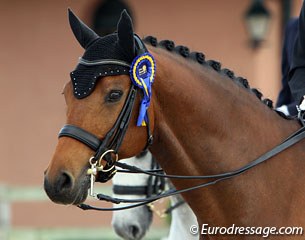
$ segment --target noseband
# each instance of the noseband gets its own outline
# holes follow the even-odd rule
[[[91,187],[95,181],[100,182],[106,182],[112,178],[116,171],[115,163],[118,159],[118,151],[121,145],[127,130],[131,117],[137,93],[137,87],[132,83],[128,95],[121,111],[113,127],[108,132],[102,140],[93,134],[77,126],[67,124],[59,131],[59,138],[64,137],[69,137],[80,141],[94,151],[96,153],[88,160],[92,168],[87,171],[91,176]],[[79,64],[87,66],[108,65],[110,63],[118,67],[132,66],[129,63],[112,59],[105,59],[93,61],[88,61],[80,58]],[[134,35],[136,46],[136,57],[148,51],[138,36]],[[150,129],[148,116],[147,118],[147,125],[148,137],[145,149],[152,143],[153,138]],[[101,165],[102,160],[106,160],[106,166]],[[91,188],[91,195],[93,195],[92,188]],[[100,174],[96,173],[100,172]]]
[[[104,174],[97,174],[96,181],[103,182],[110,180],[115,172],[114,164],[114,160],[110,153],[114,153],[117,159],[117,153],[120,146],[127,130],[131,115],[134,104],[137,91],[133,85],[132,85],[123,107],[114,125],[111,129],[105,136],[101,141],[98,137],[79,127],[72,125],[65,125],[59,133],[59,137],[70,137],[75,139],[81,142],[86,145],[90,148],[95,152],[94,156],[90,160],[91,166],[99,167],[98,171],[102,171]],[[106,166],[102,167],[101,162],[103,159],[106,160]]]

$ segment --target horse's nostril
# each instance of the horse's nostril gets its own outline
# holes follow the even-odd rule
[[[59,192],[63,190],[71,189],[73,185],[73,181],[72,177],[69,173],[65,172],[64,172],[59,176],[58,183]]]
[[[130,231],[132,236],[133,236],[134,239],[138,239],[140,232],[140,228],[139,227],[135,225],[131,225],[130,227],[129,225],[129,231]]]

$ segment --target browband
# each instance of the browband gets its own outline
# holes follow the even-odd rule
[[[128,63],[127,62],[114,59],[106,59],[91,61],[85,59],[80,57],[79,60],[79,64],[81,64],[87,66],[104,65],[119,65],[125,67],[129,67],[132,66]]]

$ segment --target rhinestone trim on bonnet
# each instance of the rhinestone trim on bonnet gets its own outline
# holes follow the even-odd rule
[[[74,95],[76,98],[81,99],[86,97],[91,94],[95,87],[97,79],[101,77],[107,76],[122,75],[129,75],[130,65],[125,62],[112,59],[104,60],[90,61],[80,58],[79,63],[76,69],[70,73],[71,80],[73,85]]]

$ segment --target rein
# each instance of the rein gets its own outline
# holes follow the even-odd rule
[[[134,199],[130,200],[115,198],[102,194],[97,194],[97,199],[104,201],[108,201],[116,204],[123,203],[138,203],[126,207],[130,208],[137,207],[139,203],[144,205],[163,198],[175,195],[194,190],[216,184],[221,181],[227,180],[240,175],[261,163],[265,162],[272,157],[283,151],[305,138],[304,112],[301,116],[299,113],[299,120],[301,121],[302,127],[295,132],[287,138],[280,144],[275,147],[258,158],[247,164],[245,166],[234,171],[214,175],[196,176],[192,176],[170,175],[157,173],[153,171],[148,171],[137,168],[137,167],[118,162],[114,163],[124,169],[128,169],[130,173],[134,173],[134,172],[147,174],[153,176],[157,176],[167,178],[190,179],[203,179],[218,178],[215,180],[196,185],[195,186],[179,190],[171,189],[161,194],[149,198],[141,199]],[[81,204],[77,206],[84,210],[94,209],[103,211],[103,208],[92,207],[86,204]]]
[[[114,194],[121,195],[144,195],[148,198],[155,195],[159,195],[164,192],[165,186],[165,178],[162,176],[167,176],[163,174],[164,175],[158,176],[150,175],[147,182],[147,186],[129,186],[114,184],[112,188]],[[163,218],[169,214],[174,210],[184,204],[186,202],[183,200],[178,201],[178,202],[161,212],[155,209],[154,204],[153,206],[153,201],[144,201],[140,203],[122,207],[110,208],[96,208],[88,205],[78,206],[84,210],[89,210],[89,209],[93,210],[108,211],[117,211],[129,209],[145,205],[152,211],[158,215],[159,217]],[[160,167],[155,158],[152,155],[151,164],[151,170],[147,170],[147,172],[162,171],[159,167]],[[127,170],[120,170],[120,169],[116,172],[131,173],[140,173],[139,171],[137,172]],[[115,204],[119,204],[112,201],[119,198],[115,198],[109,197],[110,202],[112,202]],[[127,164],[123,164],[129,167],[133,168],[133,166]]]
[[[165,178],[157,176],[150,175],[147,180],[147,184],[144,186],[130,186],[114,184],[113,185],[112,189],[114,194],[121,195],[145,195],[147,199],[149,197],[150,197],[154,195],[157,195],[163,192],[165,188]],[[162,218],[166,217],[169,214],[174,210],[186,202],[184,200],[180,200],[180,201],[173,205],[162,211],[157,210],[154,205],[153,202],[146,204],[149,210],[153,212],[157,215]],[[160,167],[155,158],[151,155],[151,165],[150,169],[154,171],[155,170],[160,170]],[[143,155],[147,154],[148,151],[145,151]]]
[[[145,195],[147,198],[153,196],[151,195],[155,195],[159,194],[164,191],[165,187],[165,180],[163,177],[150,175],[149,176],[147,180],[147,184],[144,186],[130,186],[114,184],[112,189],[114,194],[121,195]],[[151,168],[152,170],[157,169],[159,169],[159,165],[153,156],[151,158]]]

